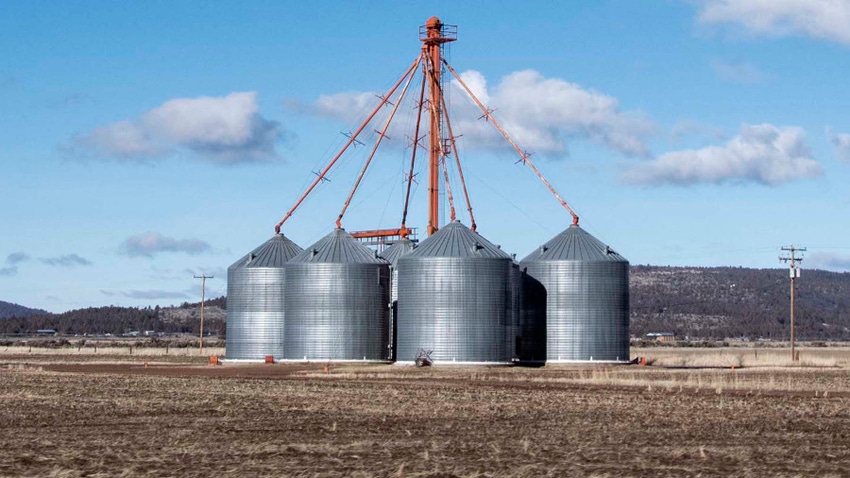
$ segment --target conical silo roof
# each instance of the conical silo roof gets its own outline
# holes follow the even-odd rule
[[[458,221],[454,221],[444,226],[430,237],[421,242],[415,250],[406,256],[411,258],[438,257],[465,257],[510,259],[511,256],[487,240]]]
[[[282,234],[277,234],[259,246],[249,253],[243,256],[228,268],[232,269],[244,267],[257,268],[265,267],[272,268],[280,267],[294,257],[304,250],[288,238]]]
[[[338,228],[300,253],[288,262],[293,263],[332,263],[387,264],[385,260],[377,256],[376,252],[355,239],[343,229]]]
[[[393,264],[401,257],[411,252],[415,249],[413,242],[406,238],[403,238],[396,242],[390,247],[378,255],[387,261]]]
[[[595,262],[628,262],[627,260],[601,241],[590,234],[577,225],[572,225],[524,258],[521,262],[538,261],[572,261]]]

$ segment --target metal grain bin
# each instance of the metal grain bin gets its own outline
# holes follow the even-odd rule
[[[390,263],[390,292],[389,315],[389,340],[388,347],[391,353],[390,358],[392,361],[396,361],[395,346],[397,342],[397,327],[396,329],[397,317],[398,280],[397,260],[413,251],[415,247],[414,243],[406,238],[402,238],[391,246],[382,252],[380,256]]]
[[[388,344],[389,264],[342,229],[337,229],[288,262],[285,271],[287,287],[285,291],[286,319],[284,334],[284,356],[286,360],[329,361],[387,361],[389,357]]]
[[[301,252],[301,248],[280,233],[241,258],[228,268],[226,332],[226,356],[228,360],[261,360],[270,355],[279,360],[283,355],[284,303],[285,278],[283,268],[287,261]]]
[[[414,250],[415,246],[411,240],[404,238],[397,241],[390,247],[378,255],[389,262],[392,274],[391,285],[391,301],[395,302],[398,296],[397,277],[397,269],[396,267],[398,259],[408,254]]]
[[[627,260],[577,225],[573,225],[522,260],[521,265],[530,277],[537,280],[545,290],[545,324],[547,336],[547,363],[568,362],[627,362],[629,357],[629,264]],[[540,301],[539,290],[536,296]]]
[[[421,243],[413,252],[397,260],[399,289],[398,293],[397,358],[399,363],[413,363],[421,349],[432,351],[431,356],[435,363],[510,364],[512,359],[511,348],[507,345],[511,330],[511,300],[510,279],[511,257],[481,236],[456,221],[447,225]]]

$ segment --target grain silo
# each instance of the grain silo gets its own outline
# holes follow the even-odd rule
[[[226,360],[263,360],[267,355],[279,359],[283,357],[284,294],[285,285],[284,264],[303,250],[282,234],[276,235],[237,261],[228,268],[226,332]]]
[[[389,360],[388,343],[389,265],[372,250],[359,242],[344,230],[338,228],[289,261],[285,270],[287,285],[285,293],[287,319],[284,334],[284,356],[286,360],[329,361],[385,361]]]
[[[456,220],[448,224],[420,243],[417,248],[397,261],[399,286],[397,336],[397,359],[399,363],[413,363],[420,350],[432,351],[431,356],[435,363],[510,364],[512,357],[507,342],[510,333],[511,311],[510,271],[512,260],[508,254]]]
[[[406,238],[402,238],[394,243],[394,244],[378,255],[390,263],[391,273],[391,302],[396,302],[398,297],[397,274],[397,263],[398,259],[408,254],[414,250],[415,246],[413,242]]]
[[[521,266],[531,278],[539,282],[544,290],[547,363],[570,362],[627,362],[629,358],[629,262],[612,249],[574,224],[522,260]],[[540,290],[526,296],[530,300],[541,300]]]
[[[397,241],[390,247],[383,251],[380,256],[390,263],[390,282],[389,325],[389,339],[388,348],[390,351],[390,359],[395,362],[396,358],[395,350],[397,339],[397,330],[396,325],[397,321],[398,285],[398,277],[397,262],[399,258],[408,254],[414,250],[415,245],[412,241],[405,237]]]

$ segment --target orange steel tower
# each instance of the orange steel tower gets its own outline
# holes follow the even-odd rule
[[[417,106],[418,111],[411,155],[410,168],[407,175],[407,188],[400,227],[392,229],[378,229],[350,233],[354,238],[384,241],[407,237],[414,232],[406,224],[412,184],[414,180],[414,169],[420,138],[420,123],[427,110],[428,132],[428,213],[427,236],[434,234],[440,228],[440,179],[443,172],[452,221],[456,220],[454,204],[446,161],[446,157],[453,156],[470,220],[470,229],[476,231],[476,224],[464,177],[456,143],[447,109],[442,81],[444,72],[450,75],[483,113],[481,117],[495,128],[518,154],[522,164],[527,166],[544,184],[560,203],[572,216],[573,224],[578,224],[578,217],[531,161],[530,154],[523,150],[515,143],[493,115],[493,111],[481,102],[450,64],[443,57],[444,44],[457,40],[457,26],[443,24],[437,16],[429,18],[418,30],[422,48],[416,59],[386,93],[378,96],[381,100],[357,129],[352,133],[346,135],[348,139],[342,148],[316,177],[303,194],[275,227],[278,234],[282,226],[328,173],[352,144],[362,144],[357,138],[384,107],[392,106],[382,129],[376,131],[377,139],[336,221],[336,228],[342,228],[342,220],[376,152],[384,140],[388,139],[387,132],[418,68],[422,66],[422,79]],[[390,101],[397,92],[398,96],[394,102]],[[426,85],[428,90],[427,100],[425,96]],[[445,125],[447,134],[442,130]]]
[[[439,195],[440,163],[443,159],[442,124],[442,115],[441,108],[443,103],[442,82],[442,52],[444,43],[456,41],[456,30],[448,30],[444,36],[444,26],[438,17],[434,16],[427,20],[423,30],[420,26],[420,39],[423,43],[422,47],[425,64],[426,77],[429,84],[429,102],[430,120],[429,143],[429,181],[428,185],[429,203],[429,214],[427,228],[427,236],[431,235],[439,229]]]

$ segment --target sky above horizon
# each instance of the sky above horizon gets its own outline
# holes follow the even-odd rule
[[[581,226],[636,264],[776,268],[782,245],[806,246],[802,267],[850,272],[850,119],[845,112],[850,101],[850,0],[664,0],[637,2],[622,0],[593,2],[199,2],[90,2],[84,6],[43,1],[9,3],[0,17],[0,143],[0,299],[56,312],[100,305],[153,306],[200,300],[200,282],[192,275],[208,273],[207,298],[226,294],[226,267],[273,235],[273,228],[354,130],[420,53],[418,28],[432,15],[458,27],[458,40],[447,48],[447,60],[581,217]],[[570,225],[570,217],[474,107],[455,81],[446,81],[447,97],[479,233],[520,259]],[[400,226],[418,82],[414,82],[342,223],[348,231]],[[305,249],[330,231],[382,124],[374,122],[311,196],[284,225],[283,232]],[[425,237],[427,172],[419,162],[408,224]],[[454,173],[453,190],[459,220],[469,223]]]

